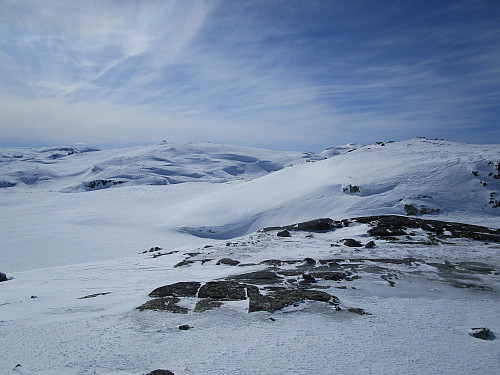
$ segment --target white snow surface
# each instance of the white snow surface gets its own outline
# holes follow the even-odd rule
[[[405,245],[380,242],[372,249],[329,246],[349,237],[367,243],[366,226],[360,225],[312,235],[298,234],[286,239],[276,237],[276,232],[255,232],[264,227],[290,224],[321,217],[337,219],[384,214],[405,214],[405,205],[440,211],[418,217],[500,228],[498,164],[500,160],[500,145],[472,145],[418,138],[402,142],[331,148],[320,154],[271,151],[205,143],[178,145],[166,143],[123,150],[66,149],[0,149],[0,269],[10,280],[0,283],[0,374],[144,374],[160,367],[179,374],[379,374],[497,374],[500,366],[500,340],[478,340],[467,334],[472,327],[486,327],[500,336],[500,284],[498,272],[472,276],[489,290],[456,288],[443,281],[436,269],[423,263],[416,268],[394,268],[399,275],[396,287],[369,273],[354,281],[324,285],[339,298],[344,308],[361,307],[374,315],[359,316],[316,302],[274,313],[247,313],[244,302],[227,302],[221,308],[203,313],[176,314],[159,311],[139,311],[134,309],[148,300],[148,293],[159,286],[180,281],[209,281],[235,274],[266,268],[258,263],[266,259],[395,258],[411,257],[438,262],[482,262],[499,271],[499,245],[467,240],[437,246]],[[173,266],[197,252],[209,262],[179,267]],[[241,267],[215,265],[217,258],[230,257],[254,266]],[[124,181],[120,183],[86,190],[85,183],[99,180]],[[156,257],[144,252],[155,245],[172,254]],[[180,324],[194,326],[189,331],[179,331]],[[98,293],[95,298],[79,298]]]

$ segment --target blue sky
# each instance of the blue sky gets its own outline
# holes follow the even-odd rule
[[[406,139],[422,136],[474,143],[500,143],[500,4],[497,0],[438,1],[234,0],[126,1],[0,0],[0,144],[29,146],[83,143],[100,146],[119,146],[156,143],[164,139],[174,141],[207,141],[283,149],[303,149],[318,151],[329,145]]]

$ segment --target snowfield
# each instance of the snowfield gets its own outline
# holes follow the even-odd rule
[[[179,374],[368,374],[382,372],[388,374],[497,374],[500,367],[500,327],[500,203],[500,146],[463,144],[419,138],[408,141],[331,147],[320,154],[273,151],[204,143],[182,145],[165,143],[129,149],[106,150],[67,148],[39,149],[0,149],[0,270],[10,279],[0,283],[0,374],[145,374],[156,369],[168,369]],[[164,296],[157,309],[136,309],[152,300],[148,294],[158,287],[181,282],[230,283],[245,291],[242,298],[209,297],[222,306],[203,312],[193,312],[202,296]],[[248,312],[253,303],[252,289],[263,302],[289,291],[315,290],[338,298],[339,305],[305,298],[277,310]],[[328,230],[312,231],[289,230],[289,237],[278,235],[286,225],[327,217],[337,223]],[[380,220],[362,222],[352,218],[391,214],[425,221],[390,228],[385,235]],[[491,228],[470,227],[463,233],[454,227],[442,231],[430,220],[461,223]],[[473,338],[471,328],[489,328],[489,340]],[[161,310],[171,302],[180,313]],[[256,279],[262,270],[273,279]],[[180,325],[189,325],[192,329],[180,330]],[[360,243],[352,247],[346,239]]]

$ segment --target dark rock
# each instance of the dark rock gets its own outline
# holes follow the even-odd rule
[[[174,268],[182,267],[190,264],[194,263],[194,260],[190,260],[186,259],[180,262],[175,265],[174,264]]]
[[[325,271],[323,272],[315,272],[311,273],[311,275],[317,278],[321,278],[325,280],[329,280],[338,281],[344,279],[347,275],[346,273],[338,271]]]
[[[107,185],[112,185],[123,184],[124,182],[125,181],[110,180],[106,180],[100,179],[102,180],[95,180],[88,182],[84,182],[83,185],[86,190],[90,190],[106,186]]]
[[[369,242],[365,244],[365,248],[371,248],[375,247],[376,244],[375,243],[372,239],[370,242],[369,240]]]
[[[245,291],[246,285],[233,281],[213,281],[207,283],[200,288],[198,294],[198,298],[210,298],[220,300],[246,300],[246,295]]]
[[[188,325],[181,325],[177,328],[180,330],[188,330],[192,328],[194,328]]]
[[[186,314],[188,313],[188,309],[184,307],[178,306],[177,303],[181,300],[176,297],[168,297],[166,298],[157,298],[153,299],[136,308],[141,311],[146,310],[164,310],[175,313],[179,313]]]
[[[249,304],[249,312],[262,311],[273,312],[305,300],[311,300],[329,303],[335,305],[339,304],[338,298],[322,291],[304,289],[292,289],[275,291],[267,295],[261,295],[258,289],[248,288],[248,294],[250,299]]]
[[[372,315],[372,314],[367,312],[363,309],[359,308],[348,308],[347,311],[360,315]]]
[[[342,228],[342,223],[328,218],[321,218],[317,219],[308,221],[294,224],[281,227],[268,227],[261,230],[265,232],[273,230],[303,231],[314,232],[320,232],[327,231],[331,230],[335,228]]]
[[[156,370],[154,370],[144,375],[175,375],[174,373],[168,370],[158,369]]]
[[[291,235],[289,231],[285,229],[285,230],[278,232],[277,235],[279,237],[291,237]]]
[[[416,215],[419,211],[416,207],[410,204],[405,204],[404,209],[407,215]]]
[[[179,282],[172,284],[163,286],[155,289],[148,295],[151,297],[165,297],[169,296],[184,297],[196,297],[199,287],[200,289],[201,283],[199,282]]]
[[[311,258],[305,258],[304,261],[305,265],[313,267],[316,265],[316,260],[315,260]]]
[[[311,283],[315,283],[316,281],[315,277],[309,274],[302,274],[302,277],[305,282]]]
[[[228,265],[235,266],[241,263],[237,260],[234,260],[230,258],[221,258],[223,259],[218,260],[216,264],[219,265]]]
[[[280,282],[284,279],[273,271],[265,270],[261,270],[263,271],[258,271],[246,273],[243,274],[230,276],[230,280],[238,280],[248,282],[255,284],[255,283],[262,284],[271,284]]]
[[[363,246],[360,242],[353,239],[346,239],[344,240],[344,244],[345,246],[354,247],[361,247]]]
[[[360,190],[358,186],[352,185],[348,185],[348,186],[343,188],[343,192],[356,193],[360,192]]]
[[[421,205],[420,211],[419,209],[420,214],[428,214],[439,213],[440,211],[440,209],[429,208],[422,206]]]
[[[471,335],[476,338],[484,340],[488,340],[490,336],[490,330],[487,328],[472,328],[473,331]]]
[[[162,249],[162,248],[155,246],[157,247],[154,247],[150,248],[149,252],[161,251]]]
[[[198,301],[193,311],[196,312],[202,312],[218,308],[222,305],[222,302],[208,298],[206,298]]]
[[[374,227],[367,231],[370,235],[383,237],[392,236],[407,235],[404,229],[409,228],[420,228],[430,232],[441,236],[446,230],[450,233],[446,237],[459,238],[467,238],[481,241],[496,242],[500,242],[500,229],[496,229],[462,223],[446,222],[435,220],[428,220],[396,215],[384,215],[380,216],[357,217],[351,220],[361,223],[365,223]]]
[[[5,273],[0,272],[0,282],[7,281],[8,281],[8,279]]]
[[[101,293],[97,293],[84,296],[85,297],[81,297],[78,299],[83,299],[94,298],[98,296],[110,294],[112,292],[103,292]],[[32,297],[33,299],[33,296]]]

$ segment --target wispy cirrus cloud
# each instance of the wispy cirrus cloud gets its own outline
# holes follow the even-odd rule
[[[4,143],[39,143],[44,133],[44,142],[70,143],[82,141],[98,144],[123,144],[156,142],[160,139],[193,140],[198,139],[281,148],[321,148],[333,143],[370,142],[379,139],[399,139],[422,135],[480,142],[500,140],[498,129],[500,72],[500,12],[489,2],[475,3],[468,1],[406,4],[364,1],[347,4],[341,1],[199,1],[21,1],[0,0],[0,90],[1,132]]]

